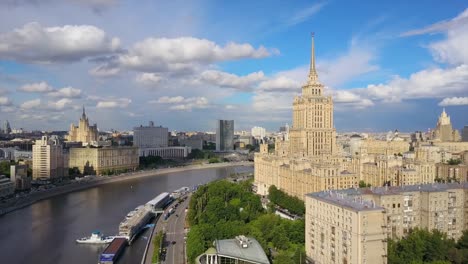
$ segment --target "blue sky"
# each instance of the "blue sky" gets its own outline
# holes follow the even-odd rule
[[[96,122],[101,130],[130,128],[150,120],[176,130],[215,130],[215,119],[235,119],[237,129],[249,129],[257,124],[273,131],[285,123],[291,123],[293,97],[298,94],[307,77],[310,55],[310,32],[315,32],[316,53],[319,78],[335,101],[335,125],[338,131],[384,131],[398,129],[402,131],[425,130],[434,126],[441,109],[445,107],[455,127],[460,128],[468,124],[468,36],[468,4],[456,0],[449,4],[438,1],[291,1],[175,1],[75,0],[7,0],[0,3],[0,121],[8,119],[14,128],[53,130],[65,130],[79,118],[81,106],[85,105],[92,122]]]

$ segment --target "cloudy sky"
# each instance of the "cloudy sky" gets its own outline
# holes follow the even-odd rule
[[[338,131],[386,131],[394,128],[403,131],[425,130],[434,126],[443,106],[449,114],[455,127],[460,128],[468,124],[468,5],[462,1],[453,1],[449,4],[439,1],[378,1],[250,1],[61,0],[0,0],[0,122],[8,119],[14,128],[53,130],[67,130],[71,122],[76,122],[84,105],[93,123],[98,123],[99,130],[126,129],[152,120],[173,130],[215,130],[215,119],[234,119],[236,129],[249,129],[257,124],[273,131],[285,123],[291,123],[293,96],[299,93],[306,79],[310,55],[310,31],[316,34],[316,52],[319,77],[335,100],[335,125]]]

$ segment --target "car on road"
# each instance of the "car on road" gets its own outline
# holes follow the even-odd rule
[[[172,245],[175,245],[176,243],[176,241],[172,241]]]

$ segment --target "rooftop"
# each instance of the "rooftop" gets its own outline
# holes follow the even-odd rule
[[[253,238],[249,237],[239,236],[234,239],[216,240],[215,242],[216,246],[216,250],[219,255],[230,257],[238,259],[255,263],[264,264],[268,264],[270,263],[266,255],[258,241]],[[240,242],[243,241],[243,243]]]
[[[365,200],[358,196],[349,195],[341,191],[335,191],[329,190],[331,191],[324,191],[315,193],[307,194],[310,197],[329,203],[339,206],[343,206],[356,211],[367,211],[380,210],[384,210],[384,208],[376,205],[373,201]],[[356,190],[354,189],[348,189],[351,190]]]
[[[377,195],[381,196],[386,195],[396,195],[409,192],[444,192],[448,190],[459,189],[468,189],[468,183],[434,183],[430,184],[424,184],[401,186],[378,187],[362,188],[356,188],[340,190],[325,191],[307,194],[310,197],[341,206],[347,207],[357,211],[382,209],[384,208],[377,206],[371,201],[362,199],[361,195]]]

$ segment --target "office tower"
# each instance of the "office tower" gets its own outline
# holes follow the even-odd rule
[[[141,148],[153,148],[168,147],[168,128],[160,126],[154,126],[154,123],[151,121],[148,126],[144,126],[140,125],[140,126],[133,129],[134,133],[134,137],[133,146]]]
[[[233,150],[234,128],[234,120],[218,120],[217,123],[216,145],[216,151],[231,151]]]

